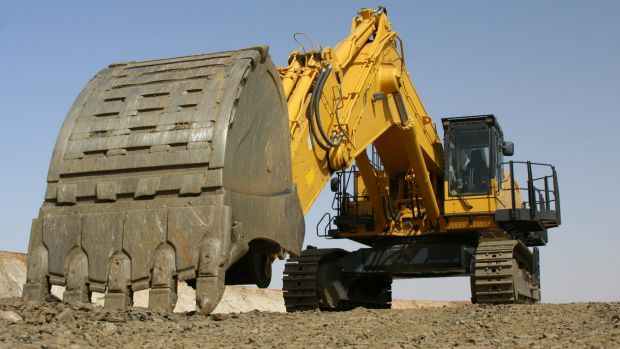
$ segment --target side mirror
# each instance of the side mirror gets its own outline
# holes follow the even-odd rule
[[[336,192],[339,190],[340,183],[340,179],[337,177],[333,177],[330,182],[330,187],[331,191],[335,193]]]
[[[502,154],[505,156],[512,156],[514,153],[514,144],[515,143],[511,142],[504,141],[502,144]]]

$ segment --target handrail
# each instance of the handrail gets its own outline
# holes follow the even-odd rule
[[[511,218],[516,219],[517,212],[516,201],[516,195],[517,191],[526,191],[523,203],[523,207],[528,209],[530,219],[534,220],[539,219],[541,211],[555,211],[556,221],[560,224],[560,206],[559,191],[557,177],[557,173],[553,165],[528,161],[509,161],[500,164],[509,166],[510,176],[510,188],[505,188],[503,183],[499,186],[500,190],[510,190],[511,202]],[[525,165],[527,176],[526,187],[516,187],[515,174],[515,164],[521,165]],[[546,167],[550,169],[551,173],[543,176],[535,177],[533,175],[535,167]],[[544,187],[540,188],[535,185],[542,182]]]

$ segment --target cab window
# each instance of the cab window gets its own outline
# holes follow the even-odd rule
[[[451,196],[472,195],[477,195],[488,194],[490,191],[490,150],[489,146],[490,142],[490,131],[487,125],[483,123],[465,123],[452,125],[449,138],[449,191]]]

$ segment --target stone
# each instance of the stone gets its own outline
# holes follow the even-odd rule
[[[23,318],[18,314],[16,312],[10,311],[0,311],[0,320],[9,321],[7,322],[16,323],[23,322]]]
[[[106,322],[103,326],[102,330],[103,334],[107,336],[111,336],[117,333],[118,328],[117,327],[115,324],[108,322]]]
[[[546,339],[554,339],[559,337],[556,334],[552,333],[543,333],[543,338]]]
[[[57,321],[64,322],[69,322],[74,320],[73,316],[73,312],[71,309],[67,308],[66,308],[55,317]]]

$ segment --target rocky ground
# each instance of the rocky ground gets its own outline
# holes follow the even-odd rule
[[[394,301],[393,310],[370,310],[360,309],[339,313],[324,312],[284,313],[281,291],[239,287],[227,287],[224,298],[212,316],[197,315],[193,310],[193,290],[185,285],[180,286],[176,313],[167,315],[157,314],[140,307],[148,304],[148,291],[141,291],[133,297],[137,307],[123,311],[108,311],[101,307],[102,295],[95,297],[95,304],[67,305],[52,296],[48,303],[25,303],[18,299],[25,276],[25,256],[17,254],[0,253],[0,348],[27,347],[33,348],[132,347],[206,347],[210,348],[229,347],[341,347],[345,348],[438,347],[521,347],[525,348],[572,347],[597,348],[620,347],[620,303],[595,303],[487,306],[472,305],[462,302]],[[62,297],[62,288],[54,287],[53,292],[57,297]]]
[[[72,306],[57,302],[42,304],[24,303],[15,299],[2,299],[0,305],[0,347],[65,348],[98,347],[195,347],[202,346],[211,348],[299,347],[388,348],[397,347],[536,347],[541,348],[558,347],[620,347],[620,303],[559,304],[496,306],[465,305],[457,307],[398,310],[373,310],[357,309],[349,312],[333,313],[308,312],[287,314],[254,311],[245,313],[204,316],[192,312],[161,315],[137,308],[120,312],[111,312],[95,305]]]

